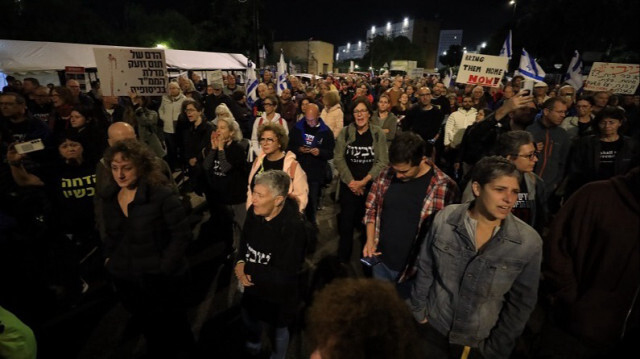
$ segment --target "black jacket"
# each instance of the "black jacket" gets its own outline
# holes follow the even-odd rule
[[[187,268],[185,252],[192,237],[192,233],[185,212],[178,196],[167,186],[151,186],[141,180],[134,199],[128,206],[128,217],[125,217],[119,205],[117,196],[120,188],[113,188],[108,198],[104,201],[103,216],[105,222],[106,236],[104,244],[104,256],[110,260],[105,267],[111,274],[119,278],[134,280],[146,274],[160,274],[172,276],[184,273]]]
[[[596,135],[581,138],[576,144],[572,152],[572,158],[569,169],[569,181],[567,191],[569,195],[586,183],[598,180],[603,180],[606,178],[598,178],[598,174],[600,166],[600,154],[601,146],[599,137]],[[638,156],[640,155],[638,145],[632,138],[625,136],[621,136],[622,142],[622,146],[616,155],[614,167],[615,175],[622,175],[638,164]]]

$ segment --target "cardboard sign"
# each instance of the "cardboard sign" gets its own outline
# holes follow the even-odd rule
[[[615,94],[634,94],[640,82],[640,65],[636,64],[626,64],[612,63],[594,62],[584,86],[584,89],[590,91],[610,91]]]
[[[470,84],[492,87],[499,87],[502,78],[506,72],[508,63],[508,57],[486,55],[482,54],[464,54],[459,68],[456,80],[457,83]]]
[[[94,48],[94,53],[103,94],[107,96],[127,96],[129,91],[133,91],[142,96],[159,96],[167,93],[167,76],[165,54],[163,49],[130,49],[108,48]]]

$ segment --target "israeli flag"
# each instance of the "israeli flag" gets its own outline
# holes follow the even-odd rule
[[[247,106],[251,109],[258,98],[257,89],[259,82],[256,76],[255,68],[255,64],[253,64],[250,59],[247,66],[246,82],[247,94]]]
[[[282,50],[281,49],[281,54],[280,59],[277,65],[277,95],[280,96],[284,90],[288,88],[286,80],[287,80],[287,67]]]
[[[533,80],[539,82],[544,80],[546,74],[543,70],[537,63],[533,57],[529,55],[523,47],[520,62],[518,72],[525,77]]]
[[[510,29],[506,39],[505,40],[501,50],[499,56],[505,56],[509,59],[513,58],[512,57],[512,33]]]
[[[580,90],[583,86],[583,77],[582,73],[583,69],[583,62],[578,51],[576,49],[573,56],[565,74],[564,73],[563,81],[568,84],[575,88],[573,89]]]

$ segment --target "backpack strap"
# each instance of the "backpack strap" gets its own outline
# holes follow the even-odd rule
[[[289,169],[289,176],[290,176],[292,181],[293,181],[295,176],[295,172],[297,168],[298,162],[295,160],[294,159]]]

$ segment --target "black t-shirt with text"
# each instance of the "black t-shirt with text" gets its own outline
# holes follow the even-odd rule
[[[617,140],[612,142],[608,142],[600,141],[599,168],[598,167],[597,179],[600,180],[609,179],[615,175],[615,162],[616,156],[622,147],[623,143],[622,137]]]
[[[346,146],[345,159],[348,167],[354,179],[359,180],[363,179],[371,169],[375,161],[375,157],[373,145],[373,137],[370,129],[361,134],[355,131],[355,141]]]

